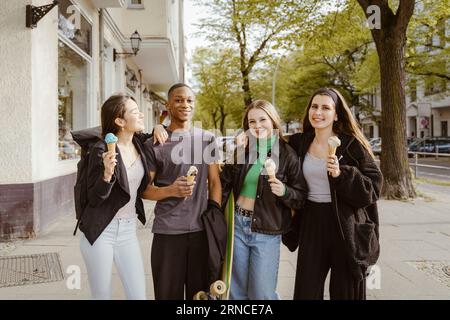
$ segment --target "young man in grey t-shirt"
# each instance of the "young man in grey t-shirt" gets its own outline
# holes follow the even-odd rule
[[[187,299],[192,299],[194,294],[209,287],[207,282],[208,270],[208,244],[205,232],[200,218],[202,214],[208,208],[208,198],[220,205],[221,201],[221,186],[217,161],[218,153],[215,147],[214,135],[206,131],[191,126],[191,120],[194,107],[194,94],[190,87],[184,84],[176,84],[169,89],[167,107],[171,116],[171,123],[167,129],[169,138],[163,145],[154,143],[151,139],[147,140],[145,147],[147,152],[151,182],[142,196],[146,199],[157,201],[155,208],[155,217],[152,231],[154,235],[151,256],[151,261],[155,295],[155,300],[168,299],[185,299],[184,292]],[[188,183],[186,176],[191,165],[195,165],[198,170],[194,183]]]

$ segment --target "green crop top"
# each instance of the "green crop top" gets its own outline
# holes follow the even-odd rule
[[[244,196],[248,198],[255,199],[256,197],[257,188],[258,184],[259,176],[264,166],[264,163],[266,159],[267,154],[271,149],[272,145],[276,138],[276,136],[272,136],[272,137],[260,143],[259,138],[257,141],[257,148],[259,151],[259,157],[255,163],[251,167],[245,176],[243,184],[241,190],[240,195]]]

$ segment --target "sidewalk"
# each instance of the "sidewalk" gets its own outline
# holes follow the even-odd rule
[[[417,188],[427,197],[410,202],[388,201],[379,201],[379,207],[381,224],[380,228],[381,240],[381,255],[375,270],[379,278],[371,278],[367,292],[368,299],[450,299],[450,187],[435,187],[421,184]],[[81,269],[81,289],[68,290],[65,281],[12,287],[0,288],[0,299],[89,299],[90,295],[88,285],[86,271],[79,248],[79,234],[72,236],[75,219],[72,214],[63,218],[46,233],[34,239],[7,244],[0,243],[0,255],[20,255],[53,252],[59,253],[64,273],[70,265],[78,265]],[[292,299],[295,275],[297,253],[291,253],[282,245],[278,287],[278,291],[282,299]],[[150,252],[152,237],[149,227],[151,222],[145,227],[140,227],[138,233],[145,264],[148,299],[154,299],[150,261]],[[114,268],[113,273],[113,299],[125,299],[119,276]],[[151,216],[154,203],[146,202],[147,213]],[[328,298],[328,286],[325,287],[326,299]],[[70,274],[65,273],[66,279]]]

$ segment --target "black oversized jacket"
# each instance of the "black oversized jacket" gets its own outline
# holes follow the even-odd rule
[[[295,152],[287,143],[280,139],[278,144],[279,148],[273,147],[266,156],[279,159],[278,169],[276,173],[276,178],[280,180],[286,187],[285,196],[279,197],[272,193],[267,175],[260,175],[258,183],[251,228],[253,232],[268,234],[282,234],[290,229],[291,217],[291,208],[300,208],[303,204],[306,198],[306,182],[301,175],[299,161],[298,157]],[[245,163],[241,164],[225,164],[224,168],[221,174],[222,192],[222,206],[224,209],[231,191],[233,192],[235,201],[238,199],[245,177],[251,166],[248,148],[245,153]]]
[[[112,180],[108,183],[103,180],[104,170],[102,155],[106,150],[106,144],[102,141],[98,141],[92,148],[88,166],[88,205],[84,210],[81,218],[80,229],[84,234],[89,242],[93,244],[121,208],[130,201],[130,194],[126,169],[120,155],[120,151],[116,146],[117,160],[118,160]],[[145,225],[146,219],[141,194],[146,188],[149,182],[148,174],[149,175],[146,157],[143,150],[142,143],[143,138],[138,138],[136,134],[133,138],[133,143],[139,153],[144,169],[144,176],[138,189],[136,200],[136,212],[140,221]]]
[[[336,179],[329,175],[329,179],[333,210],[339,226],[341,236],[345,244],[346,256],[353,275],[358,280],[363,279],[366,275],[367,268],[376,263],[380,253],[379,238],[379,221],[377,205],[382,185],[382,175],[374,160],[357,139],[347,135],[338,135],[342,145],[337,148],[336,154],[339,160],[341,173]],[[302,166],[306,154],[314,138],[314,132],[303,134],[299,133],[290,137],[289,143],[297,152]],[[298,213],[298,222],[301,223],[301,209]]]

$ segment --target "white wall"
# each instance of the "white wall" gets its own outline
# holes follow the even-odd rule
[[[6,1],[2,0],[0,14],[0,55],[1,59],[0,66],[0,116],[0,184],[30,182],[32,174],[31,158],[32,142],[31,127],[32,123],[31,114],[32,85],[31,80],[31,45],[31,29],[25,28],[25,5],[32,4],[30,0]]]
[[[32,102],[31,106],[32,118],[32,129],[31,133],[32,141],[32,171],[33,173],[32,182],[42,180],[56,176],[55,172],[58,161],[58,107],[57,103],[58,73],[58,64],[57,13],[57,8],[55,7],[38,23],[38,27],[31,31],[31,57],[32,71],[30,76],[32,81]]]
[[[169,37],[167,27],[167,23],[166,2],[171,0],[144,0],[144,9],[131,9],[127,10],[120,8],[109,8],[107,9],[119,28],[127,39],[137,29],[141,36],[142,37],[148,36],[151,37]]]
[[[110,73],[110,78],[103,81],[109,81],[109,86],[111,89],[110,93],[123,92],[125,91],[124,66],[124,61],[123,56],[118,56],[116,61],[113,63],[112,49],[115,48],[120,52],[122,52],[122,46],[120,42],[114,34],[114,32],[105,25],[104,30],[104,38],[109,45],[110,45],[109,52],[110,55],[108,65]],[[110,96],[105,96],[105,100]]]
[[[57,94],[58,82],[58,43],[57,10],[55,8],[41,20],[38,27],[32,31],[31,41],[32,45],[31,55],[32,71],[32,113],[33,117],[32,136],[32,182],[41,181],[76,172],[76,164],[79,159],[59,161],[58,156],[58,98]],[[92,28],[92,62],[90,70],[91,77],[90,82],[86,83],[88,102],[83,102],[86,107],[86,114],[83,118],[85,123],[74,123],[76,129],[100,125],[97,107],[99,103],[99,74],[98,57],[99,53],[98,42],[98,16],[95,9],[86,0],[77,2],[93,23]],[[40,1],[45,5],[45,1]]]

